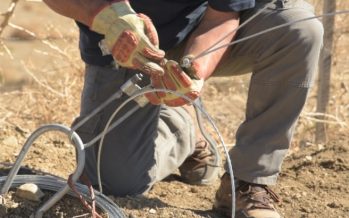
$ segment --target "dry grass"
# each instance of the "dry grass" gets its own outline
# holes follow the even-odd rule
[[[83,76],[83,66],[80,59],[77,44],[77,39],[78,33],[76,29],[73,38],[71,33],[66,37],[65,33],[58,29],[45,27],[47,36],[39,35],[31,30],[11,22],[8,18],[12,15],[8,12],[6,18],[3,23],[8,23],[6,27],[10,33],[7,37],[0,39],[6,47],[2,47],[6,52],[0,53],[0,59],[6,60],[4,56],[10,56],[15,65],[19,67],[23,78],[19,81],[9,81],[7,84],[6,77],[12,71],[0,67],[0,90],[2,93],[0,98],[1,102],[0,111],[0,127],[5,124],[17,125],[21,123],[29,124],[24,128],[32,128],[39,125],[55,122],[62,123],[69,125],[74,117],[78,112],[80,93]],[[17,59],[13,58],[14,54],[21,48],[16,47],[12,50],[6,46],[6,42],[10,43],[17,40],[29,43],[33,41],[40,46],[33,46],[33,51],[41,59],[50,60],[49,67],[36,66],[38,58],[32,59]],[[26,8],[30,6],[28,3],[24,3]]]

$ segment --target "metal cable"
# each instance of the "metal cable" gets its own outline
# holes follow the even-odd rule
[[[204,127],[203,124],[203,119],[202,114],[200,111],[197,107],[193,106],[194,107],[198,125],[200,131],[205,139],[209,144],[214,145],[209,147],[211,152],[218,157],[215,161],[213,165],[215,166],[219,166],[221,160],[217,146],[214,146],[215,141],[212,138],[207,132]],[[196,104],[200,106],[203,110],[205,110],[201,100],[200,98],[199,98],[195,100]]]

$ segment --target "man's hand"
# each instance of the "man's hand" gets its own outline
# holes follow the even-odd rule
[[[164,64],[165,74],[162,76],[155,75],[151,76],[152,87],[156,88],[169,89],[185,96],[194,101],[199,96],[204,83],[204,79],[194,78],[190,78],[187,73],[182,70],[178,63],[172,60],[169,60]],[[181,106],[190,103],[185,99],[177,95],[171,93],[159,92],[154,93],[149,93],[145,95],[152,104],[159,104],[163,103],[169,106]],[[198,68],[194,61],[191,68],[187,69],[191,73],[189,74],[195,76]]]
[[[121,66],[134,69],[137,69],[150,75],[163,75],[163,69],[158,64],[164,57],[165,53],[158,48],[159,42],[157,32],[150,19],[145,14],[137,14],[131,7],[128,1],[124,0],[125,1],[115,1],[113,3],[103,6],[97,12],[90,22],[90,29],[106,36],[105,37],[104,44],[111,53],[117,63]]]

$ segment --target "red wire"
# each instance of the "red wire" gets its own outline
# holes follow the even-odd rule
[[[91,197],[91,205],[86,201],[81,193],[77,190],[75,185],[72,180],[72,176],[71,174],[68,178],[68,184],[69,186],[72,190],[78,197],[85,208],[89,210],[91,212],[92,218],[102,218],[102,216],[98,214],[97,210],[96,212],[95,201],[95,197],[93,188],[91,183],[85,175],[82,175],[80,178],[84,184],[88,187],[89,193]]]

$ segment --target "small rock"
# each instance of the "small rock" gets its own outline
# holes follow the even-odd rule
[[[318,144],[318,150],[320,151],[325,149],[325,146],[322,144]]]
[[[305,160],[308,161],[312,161],[312,157],[308,155],[306,157],[305,155]]]
[[[167,195],[167,193],[165,192],[161,192],[160,195],[160,197],[166,197]]]
[[[310,212],[308,208],[301,206],[300,208],[300,212],[301,211],[305,213],[309,213]]]
[[[302,197],[300,193],[296,193],[294,196],[295,199],[300,199]]]
[[[330,202],[332,203],[328,203],[327,206],[331,208],[335,208],[333,209],[337,208],[341,208],[342,206],[342,205],[335,202]]]
[[[199,192],[197,188],[193,187],[191,187],[190,190],[190,192],[194,193],[198,193]]]
[[[22,185],[17,188],[16,193],[17,196],[28,200],[35,201],[40,201],[40,200],[44,195],[44,194],[37,185],[36,185],[32,183],[27,183]]]
[[[10,137],[5,138],[2,143],[4,144],[2,145],[9,146],[16,146],[18,145],[18,141],[16,137],[12,136],[8,136]]]
[[[157,211],[155,209],[151,208],[149,211],[149,213],[154,214],[156,214]]]
[[[60,212],[59,215],[60,218],[64,218],[64,213],[62,212]]]
[[[284,197],[283,199],[282,197],[282,202],[289,203],[293,202],[292,201],[290,198],[286,197]]]
[[[19,203],[15,202],[13,202],[12,204],[11,202],[10,208],[18,208],[19,207]]]

